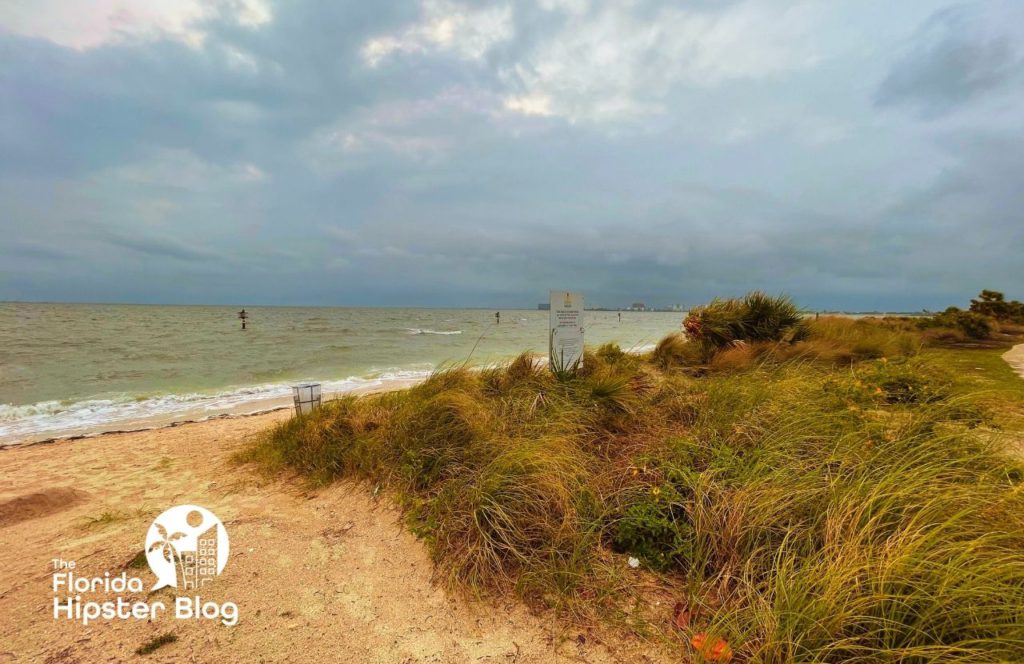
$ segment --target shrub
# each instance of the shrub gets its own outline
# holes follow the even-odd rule
[[[692,308],[684,322],[684,329],[691,340],[708,343],[717,349],[738,341],[796,341],[805,338],[807,332],[803,317],[798,308],[790,299],[784,296],[772,297],[757,290],[739,299],[714,300],[708,304]]]
[[[1017,301],[1006,301],[1003,293],[990,290],[982,290],[978,298],[971,300],[970,311],[1000,321],[1024,323],[1024,303]]]
[[[929,327],[921,331],[921,338],[923,343],[931,345],[947,345],[958,344],[967,342],[969,338],[959,329],[943,327]]]
[[[936,327],[953,328],[958,330],[971,339],[990,339],[993,329],[991,318],[973,311],[963,311],[955,307],[949,307],[944,312],[922,322],[923,327]]]

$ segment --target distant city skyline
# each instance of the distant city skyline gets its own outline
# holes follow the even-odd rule
[[[787,293],[806,309],[913,311],[963,305],[984,287],[1024,299],[1024,3],[1008,0],[827,3],[771,0],[593,2],[570,0],[476,3],[435,0],[384,3],[245,0],[44,0],[0,5],[0,300],[202,304],[533,308],[551,288],[577,289],[602,306],[693,304],[754,289]]]

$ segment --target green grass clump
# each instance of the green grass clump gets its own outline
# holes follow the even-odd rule
[[[684,650],[697,632],[724,638],[741,661],[1023,661],[1024,650],[1024,464],[1011,453],[1024,432],[1024,383],[1001,364],[999,348],[941,349],[925,347],[913,322],[824,318],[802,324],[802,336],[757,332],[766,338],[714,347],[673,335],[643,358],[608,346],[587,353],[580,373],[556,377],[529,354],[485,369],[447,368],[411,390],[339,400],[273,428],[240,458],[274,468],[291,468],[320,483],[347,476],[383,487],[405,507],[409,526],[426,542],[442,580],[473,593],[513,593],[533,604],[559,608],[578,621],[609,620],[646,634],[659,634]],[[693,613],[687,632],[670,627],[671,616],[644,593],[651,587],[670,592]],[[626,566],[628,556],[641,560],[641,571]]]
[[[148,655],[159,649],[166,645],[176,642],[179,638],[174,633],[168,632],[152,639],[135,650],[135,654],[142,656]]]

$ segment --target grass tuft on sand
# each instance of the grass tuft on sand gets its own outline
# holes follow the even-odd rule
[[[171,632],[167,632],[152,639],[135,650],[135,654],[141,656],[146,656],[167,645],[174,643],[178,641],[178,636]]]
[[[471,593],[513,593],[533,604],[556,608],[577,621],[608,621],[694,652],[691,643],[723,638],[742,661],[1024,661],[1024,464],[1011,451],[1024,430],[1024,381],[1014,382],[996,370],[1000,344],[978,349],[935,348],[914,323],[830,318],[793,322],[788,301],[757,298],[721,305],[703,320],[704,329],[729,330],[720,312],[738,309],[755,334],[719,345],[672,335],[646,356],[629,355],[610,344],[588,353],[576,377],[557,379],[530,355],[478,371],[452,367],[405,391],[331,401],[314,413],[277,425],[238,458],[276,470],[292,469],[320,484],[346,476],[384,487],[406,510],[409,526],[427,543],[441,579]],[[682,628],[667,609],[675,602],[687,609]],[[799,333],[772,331],[773,320]]]

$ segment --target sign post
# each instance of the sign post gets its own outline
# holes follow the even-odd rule
[[[550,295],[549,332],[549,363],[551,370],[557,374],[576,371],[582,364],[584,347],[584,329],[583,324],[584,298],[581,293],[551,290]]]

